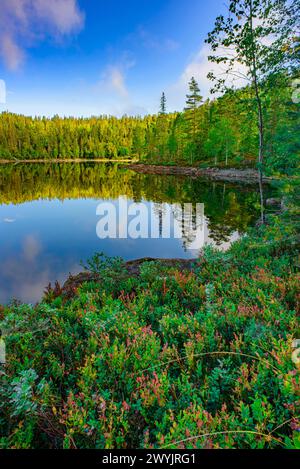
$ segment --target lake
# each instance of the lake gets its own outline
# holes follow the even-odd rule
[[[69,273],[75,274],[82,270],[80,263],[100,251],[110,256],[120,256],[126,260],[144,257],[167,258],[196,258],[204,244],[211,244],[225,250],[249,228],[259,217],[259,191],[256,185],[216,182],[207,179],[178,176],[138,174],[115,164],[87,163],[65,164],[10,164],[0,166],[0,303],[4,304],[14,298],[24,302],[38,302],[48,284],[57,280],[63,284]],[[108,226],[110,237],[104,238],[100,227],[107,213],[117,217],[112,226]],[[126,229],[132,221],[134,229],[126,235]],[[139,217],[139,223],[134,213],[135,209]],[[137,236],[140,229],[141,237]],[[153,230],[156,235],[151,237]]]

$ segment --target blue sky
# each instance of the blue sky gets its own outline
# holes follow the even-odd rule
[[[213,26],[215,17],[224,9],[224,0],[122,0],[1,0],[0,21],[0,78],[6,82],[6,103],[0,104],[0,109],[31,115],[65,115],[84,116],[104,114],[141,114],[157,112],[161,91],[166,91],[169,111],[183,109],[187,81],[193,74],[199,82],[203,94],[207,96],[210,84],[205,77],[211,66],[207,63],[207,47],[203,44],[207,33]]]

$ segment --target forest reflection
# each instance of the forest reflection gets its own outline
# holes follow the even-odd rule
[[[259,186],[224,182],[217,182],[199,178],[195,179],[183,176],[177,176],[138,174],[115,164],[99,164],[93,163],[65,164],[31,164],[5,165],[0,168],[0,204],[19,204],[31,201],[45,199],[50,200],[57,199],[62,201],[68,199],[116,199],[123,195],[137,203],[144,200],[156,203],[204,203],[210,236],[217,243],[228,240],[231,232],[237,231],[243,233],[247,227],[255,222],[259,215]],[[266,197],[269,191],[265,188]]]
[[[174,257],[189,258],[198,256],[204,242],[226,248],[260,217],[259,187],[238,184],[234,184],[176,176],[142,175],[113,164],[55,164],[4,165],[0,167],[0,304],[10,301],[14,297],[26,302],[38,302],[46,285],[57,280],[63,282],[70,272],[74,274],[81,270],[80,261],[92,256],[98,250],[110,256],[120,256],[127,260],[142,257]],[[153,208],[161,232],[164,209],[172,204],[182,206],[186,203],[204,204],[204,217],[197,232],[183,231],[181,239],[98,239],[96,232],[98,218],[95,211],[99,203],[106,200],[116,205],[120,197],[130,202],[141,202]],[[180,216],[176,222],[181,222]]]

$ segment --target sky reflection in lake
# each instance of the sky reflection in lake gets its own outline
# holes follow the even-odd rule
[[[52,165],[29,165],[31,166],[5,167],[0,168],[0,303],[8,303],[13,297],[25,302],[35,302],[39,300],[48,283],[58,281],[63,282],[70,272],[74,274],[81,270],[80,261],[84,261],[98,250],[110,256],[120,256],[126,259],[145,257],[178,258],[189,258],[196,257],[203,246],[203,242],[226,248],[258,218],[258,194],[252,189],[242,186],[170,176],[158,176],[140,175],[111,166],[99,165],[65,165],[59,168]],[[110,201],[116,205],[120,196],[127,198],[128,203],[143,201],[148,209],[149,218],[154,204],[157,218],[161,217],[160,209],[169,204],[204,203],[204,213],[203,224],[191,238],[187,232],[183,239],[107,239],[99,239],[96,233],[96,227],[100,217],[95,214],[99,203]]]

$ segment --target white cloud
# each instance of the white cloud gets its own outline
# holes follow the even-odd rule
[[[210,91],[213,85],[213,83],[207,78],[208,72],[213,72],[218,77],[223,78],[226,67],[225,65],[213,63],[208,60],[208,56],[213,54],[212,53],[208,45],[203,45],[187,64],[179,77],[175,83],[169,87],[166,91],[170,108],[178,110],[183,108],[188,87],[188,83],[193,76],[198,83],[201,91],[202,96],[206,99],[210,96]],[[234,71],[234,74],[228,78],[228,84],[237,88],[246,84],[246,81],[242,78],[241,74],[245,73],[245,70],[243,66],[237,66]]]
[[[109,65],[102,75],[102,77],[97,84],[93,86],[93,90],[95,97],[95,104],[99,101],[99,109],[98,113],[112,115],[120,117],[125,114],[130,115],[143,115],[147,114],[147,110],[145,108],[135,104],[134,99],[131,94],[126,83],[126,76],[127,70],[121,65]]]
[[[229,87],[236,88],[242,87],[249,83],[247,76],[247,69],[242,63],[236,63],[228,75],[224,75],[227,67],[226,64],[221,64],[213,63],[208,60],[208,56],[212,55],[221,56],[225,55],[231,57],[236,56],[235,50],[224,49],[218,49],[213,53],[208,44],[203,44],[200,48],[192,57],[175,83],[169,87],[167,91],[169,99],[168,100],[170,107],[179,110],[183,108],[185,100],[185,95],[188,89],[188,83],[193,75],[198,82],[202,95],[207,99],[210,95],[210,91],[214,83],[207,78],[208,73],[211,72],[218,78],[226,78],[226,83]],[[265,46],[269,46],[274,42],[275,38],[272,34],[261,39],[261,44]],[[263,24],[262,20],[256,19],[254,23],[255,28]]]
[[[102,82],[102,86],[107,89],[118,94],[122,98],[127,98],[129,94],[125,82],[125,73],[120,67],[116,66],[109,66],[107,70],[104,75]],[[101,81],[100,84],[101,87]]]
[[[77,0],[1,0],[0,19],[0,55],[9,69],[16,70],[24,60],[25,56],[25,48],[48,36],[57,38],[80,30],[84,22],[84,16],[78,7]]]
[[[131,92],[127,84],[127,76],[130,69],[135,66],[135,61],[128,53],[124,53],[118,61],[117,63],[108,65],[104,70],[99,81],[95,84],[92,87],[94,98],[94,104],[99,106],[99,112],[105,114],[114,115],[119,117],[125,114],[132,115],[143,115],[147,113],[146,109],[136,104]]]
[[[24,59],[24,53],[22,50],[14,40],[9,34],[0,34],[1,41],[0,52],[4,59],[6,65],[9,69],[14,70],[20,66]]]
[[[35,7],[37,16],[38,17],[46,22],[56,31],[61,34],[68,34],[75,30],[82,28],[84,18],[82,13],[79,9],[77,4],[77,0],[34,0]]]
[[[148,31],[146,30],[142,27],[141,26],[138,30],[138,36],[144,47],[151,49],[155,49],[158,51],[165,51],[169,52],[177,50],[179,47],[179,43],[173,39],[171,38],[166,38],[162,39],[155,36]]]
[[[0,79],[0,104],[5,104],[6,102],[6,84],[4,80]]]
[[[38,239],[32,235],[28,235],[24,240],[23,249],[23,255],[24,259],[28,262],[32,262],[36,260],[41,251],[42,250],[41,245]]]
[[[126,77],[128,72],[135,64],[135,60],[125,51],[117,63],[107,65],[102,74],[100,79],[94,87],[94,91],[95,91],[99,94],[108,93],[115,97],[121,98],[125,100],[129,98],[129,92],[126,83]]]

